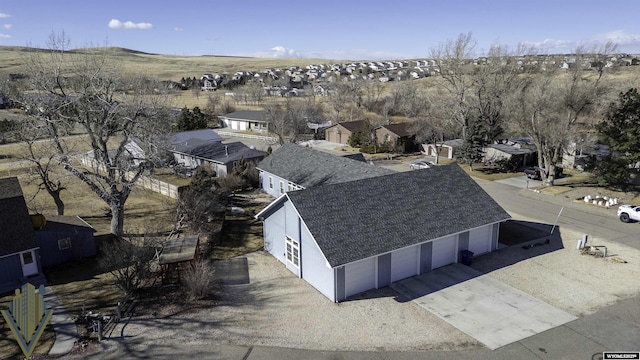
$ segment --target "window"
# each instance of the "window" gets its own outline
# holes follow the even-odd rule
[[[279,185],[280,189],[280,194],[283,194],[284,192],[284,185],[283,181],[280,181],[279,183],[280,187]]]
[[[21,253],[23,262],[24,265],[31,264],[34,262],[32,252],[30,251]]]
[[[290,191],[294,190],[294,186],[290,181],[288,184],[288,191]]]
[[[274,188],[273,181],[273,179],[270,175],[269,180],[269,188],[272,189]]]
[[[286,239],[286,251],[287,261],[288,261],[294,265],[294,266],[299,267],[299,243],[295,240],[287,236]]]
[[[60,239],[58,240],[58,244],[59,250],[66,250],[71,248],[71,240],[68,236],[67,238]]]

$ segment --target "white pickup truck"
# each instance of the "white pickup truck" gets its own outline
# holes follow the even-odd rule
[[[620,205],[617,211],[617,214],[621,221],[627,223],[633,221],[640,221],[640,205]]]

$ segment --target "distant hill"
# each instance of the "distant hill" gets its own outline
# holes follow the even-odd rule
[[[321,59],[299,58],[257,58],[213,55],[193,56],[184,56],[155,54],[119,47],[75,49],[68,51],[72,54],[84,54],[90,52],[102,53],[106,51],[109,56],[117,57],[117,62],[124,73],[143,73],[152,78],[160,80],[171,80],[178,81],[184,77],[199,77],[205,73],[233,73],[237,71],[259,71],[271,68],[288,68],[292,66],[299,66],[303,67],[312,64],[325,64],[344,61]],[[45,52],[50,50],[45,49],[15,46],[0,46],[0,74],[21,73],[25,70],[22,68],[23,58],[28,52]]]

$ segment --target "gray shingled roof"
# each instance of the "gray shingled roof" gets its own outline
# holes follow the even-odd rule
[[[0,179],[0,230],[0,256],[7,255],[30,249],[36,248],[35,234],[32,223],[20,185],[16,177]]]
[[[521,148],[517,148],[517,147],[513,145],[503,144],[488,144],[487,147],[496,149],[507,154],[514,155],[532,154],[536,152],[536,150],[532,148],[525,147]]]
[[[224,144],[216,142],[206,142],[195,147],[187,146],[185,148],[177,147],[175,151],[179,153],[182,153],[219,163],[226,164],[232,161],[240,160],[240,158],[249,159],[262,158],[265,153],[261,151],[247,147],[246,145],[240,142],[235,142]]]
[[[285,143],[258,164],[256,168],[286,179],[306,188],[322,185],[333,184],[385,175],[394,173],[394,171],[372,165],[359,161],[335,155],[290,143]]]
[[[472,179],[456,164],[422,170],[406,172],[286,193],[313,236],[330,265],[334,267],[448,235],[462,232],[478,227],[507,220],[510,216]]]
[[[231,119],[250,121],[264,122],[268,122],[263,115],[263,111],[255,110],[241,110],[225,114],[220,117]]]
[[[169,135],[169,139],[172,144],[178,144],[186,142],[197,139],[211,141],[222,142],[224,139],[213,130],[211,129],[200,129],[197,130],[178,132]]]

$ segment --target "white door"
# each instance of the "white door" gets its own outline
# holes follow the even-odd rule
[[[286,264],[287,268],[293,272],[299,277],[300,275],[300,259],[299,242],[286,235],[285,247],[286,253]]]
[[[416,275],[418,270],[418,264],[419,246],[412,246],[407,248],[396,250],[391,255],[391,282],[393,282]]]
[[[38,268],[37,264],[35,260],[35,253],[32,249],[31,251],[24,252],[20,254],[20,258],[22,266],[23,274],[26,277],[31,275],[38,274]]]
[[[432,250],[432,270],[449,264],[457,262],[457,234],[437,240],[433,241]]]
[[[474,256],[477,255],[486,253],[491,251],[491,244],[492,226],[487,226],[477,229],[471,230],[469,234],[469,250],[473,252]]]
[[[345,296],[347,297],[375,288],[376,284],[375,262],[377,258],[372,258],[359,261],[345,265]]]

